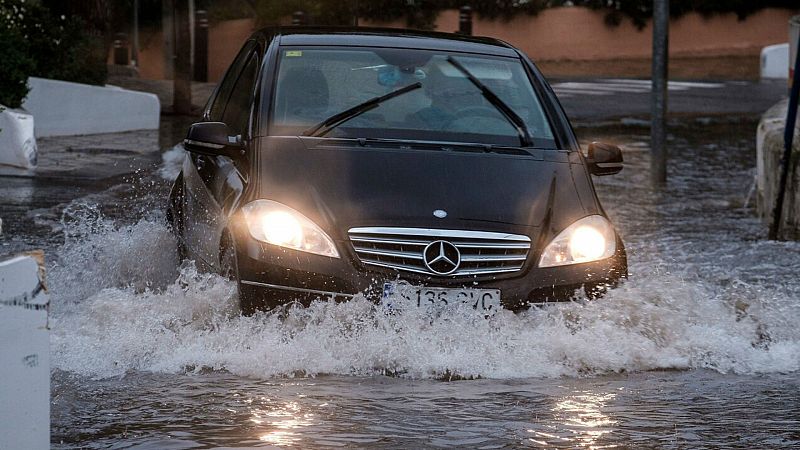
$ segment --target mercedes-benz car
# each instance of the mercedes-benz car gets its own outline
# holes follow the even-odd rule
[[[593,142],[584,155],[567,118],[551,88],[531,60],[509,44],[497,40],[452,34],[364,28],[334,29],[287,27],[262,29],[248,39],[207,103],[201,121],[191,126],[182,145],[188,153],[170,194],[167,217],[177,237],[180,254],[205,268],[223,273],[236,281],[243,314],[295,301],[305,304],[316,299],[346,300],[357,294],[379,301],[408,302],[414,306],[460,303],[483,311],[504,307],[515,311],[536,303],[569,299],[581,290],[594,297],[628,274],[624,245],[597,198],[590,175],[616,174],[622,167],[622,154],[617,146]]]

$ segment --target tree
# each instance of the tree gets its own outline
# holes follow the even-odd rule
[[[106,52],[102,42],[85,33],[85,23],[81,18],[70,15],[55,15],[44,4],[21,0],[0,0],[0,101],[10,107],[18,107],[27,94],[27,78],[31,76],[94,84],[104,84],[106,77]]]
[[[34,60],[29,55],[27,42],[17,33],[0,25],[0,73],[0,104],[13,108],[17,108],[21,105],[29,90],[27,83],[28,76],[35,68]]]

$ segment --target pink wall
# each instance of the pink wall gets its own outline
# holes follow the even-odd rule
[[[616,28],[605,25],[603,12],[580,7],[549,8],[536,16],[521,16],[507,22],[484,20],[475,15],[473,27],[474,34],[493,37],[504,40],[520,48],[535,60],[603,60],[607,61],[622,58],[649,58],[651,50],[651,29],[650,24],[640,31],[627,19]],[[672,21],[670,25],[670,54],[676,56],[757,55],[764,46],[788,41],[788,20],[794,13],[785,9],[765,9],[740,22],[734,14],[718,15],[706,18],[694,13]],[[255,30],[255,21],[250,18],[215,23],[209,30],[209,81],[219,80],[245,40]],[[163,78],[163,40],[160,33],[142,34],[147,43],[140,51],[140,76],[144,78]],[[452,32],[458,28],[458,10],[448,10],[441,13],[435,25],[438,31]],[[361,26],[379,26],[404,27],[404,21],[378,23],[361,20]]]
[[[251,35],[255,28],[255,22],[252,18],[220,22],[209,28],[208,69],[209,81],[216,81],[221,78],[246,39]],[[141,47],[139,53],[139,77],[147,79],[165,79],[164,64],[164,45],[163,34],[160,30],[156,31],[143,30],[140,35]],[[113,49],[109,54],[109,63],[113,62]]]
[[[216,23],[209,28],[208,69],[208,73],[209,81],[217,81],[223,76],[226,70],[237,54],[244,42],[253,32],[255,28],[255,21],[252,19],[240,19]]]
[[[520,48],[535,60],[591,60],[650,57],[652,29],[649,24],[640,31],[627,19],[616,28],[605,25],[603,12],[581,7],[563,7],[545,10],[536,16],[519,16],[507,22],[484,20],[475,15],[473,26],[474,34],[502,39]],[[764,9],[740,22],[734,14],[716,15],[707,19],[696,13],[689,14],[670,22],[670,55],[724,55],[750,53],[757,54],[764,46],[788,41],[788,20],[794,14],[788,9]],[[437,31],[452,32],[458,29],[458,10],[448,10],[441,13],[436,22]],[[384,24],[361,21],[362,25],[390,26],[401,27],[405,24],[400,21]]]

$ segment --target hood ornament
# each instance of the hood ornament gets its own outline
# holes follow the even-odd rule
[[[433,215],[436,217],[441,219],[446,217],[447,216],[447,212],[446,211],[441,209],[436,209],[438,210],[433,211]]]

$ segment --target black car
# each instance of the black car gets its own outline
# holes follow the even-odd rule
[[[238,282],[242,312],[247,313],[292,301],[308,302],[314,299],[347,299],[358,293],[377,300],[425,305],[457,302],[485,310],[503,306],[514,311],[539,302],[568,299],[581,288],[594,297],[628,274],[624,246],[598,201],[590,175],[616,174],[623,166],[619,147],[593,143],[584,157],[568,120],[550,87],[527,55],[501,41],[450,34],[362,28],[332,29],[295,27],[265,29],[255,33],[245,44],[206,105],[201,122],[192,125],[183,144],[188,154],[170,195],[168,218],[178,238],[180,253],[205,268],[226,274]]]

